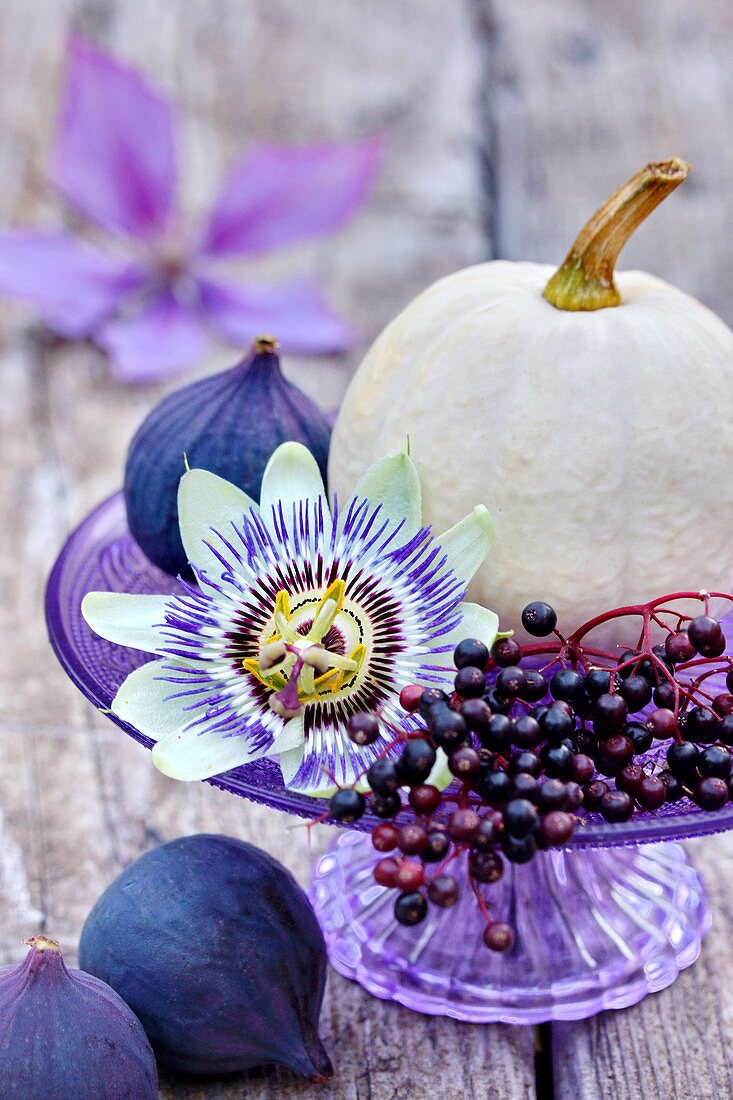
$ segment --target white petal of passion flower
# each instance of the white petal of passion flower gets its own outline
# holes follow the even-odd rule
[[[349,505],[354,498],[368,499],[372,505],[381,504],[382,509],[380,517],[396,524],[403,523],[399,537],[406,542],[421,528],[422,514],[421,486],[417,469],[408,454],[400,453],[383,458],[370,467],[361,478],[351,496],[343,508],[342,515],[347,515]]]
[[[153,762],[158,769],[171,778],[184,781],[192,781],[210,778],[261,757],[261,751],[249,749],[245,735],[226,735],[202,733],[195,727],[174,731],[155,745],[153,749]]]
[[[220,540],[212,539],[212,528],[225,538],[231,530],[231,523],[241,523],[242,517],[252,509],[259,511],[257,504],[248,494],[217,475],[205,470],[193,469],[184,474],[179,484],[178,495],[178,508],[180,532],[188,561],[198,571],[204,571],[208,577],[219,578],[222,571],[221,559],[212,551],[211,545],[218,545]]]
[[[473,509],[472,513],[465,517],[442,535],[436,538],[447,555],[447,564],[459,578],[468,584],[488,554],[493,543],[495,531],[493,520],[485,506],[479,505]]]
[[[304,445],[294,442],[286,442],[277,448],[268,462],[263,475],[260,497],[260,507],[263,519],[271,531],[278,537],[278,517],[280,513],[288,529],[292,528],[295,508],[296,523],[302,503],[306,501],[319,502],[325,538],[330,538],[331,528],[331,515],[320,470],[315,459]]]
[[[97,634],[111,642],[148,652],[155,652],[161,642],[161,628],[165,622],[165,614],[170,598],[163,595],[144,595],[104,592],[89,592],[82,601],[81,609],[84,619]]]
[[[114,714],[154,741],[158,741],[172,733],[183,729],[190,720],[190,714],[185,709],[190,701],[186,696],[177,696],[177,687],[170,683],[164,662],[154,659],[130,673],[118,690],[110,708]]]
[[[483,642],[490,651],[497,637],[499,622],[498,615],[489,609],[477,604],[469,602],[464,602],[459,605],[457,610],[461,613],[461,622],[441,639],[440,643],[448,647],[447,653],[451,654],[460,641],[466,638],[476,638]]]

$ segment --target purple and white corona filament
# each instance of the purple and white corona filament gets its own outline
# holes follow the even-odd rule
[[[172,597],[89,593],[81,611],[96,632],[114,642],[153,652],[157,658],[134,671],[120,687],[112,711],[155,741],[153,761],[166,775],[187,780],[207,778],[263,756],[277,757],[288,787],[315,795],[352,782],[384,748],[383,742],[359,748],[346,737],[346,722],[355,711],[379,709],[387,723],[406,723],[398,702],[401,689],[410,682],[450,685],[450,653],[460,637],[475,636],[492,645],[498,625],[494,612],[461,600],[467,584],[490,548],[494,528],[482,505],[438,540],[421,523],[420,487],[416,469],[407,455],[389,456],[368,470],[345,505],[331,515],[316,462],[301,444],[285,443],[273,454],[264,475],[259,506],[237,487],[204,470],[186,472],[178,489],[182,541],[199,583]]]

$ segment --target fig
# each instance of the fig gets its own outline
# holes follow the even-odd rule
[[[20,965],[0,968],[0,1100],[157,1100],[158,1084],[154,1054],[140,1023],[120,997],[107,984],[81,971],[66,969],[58,943],[41,936],[26,941],[31,949]]]
[[[176,839],[144,854],[122,872],[96,903],[84,925],[80,946],[80,965],[111,985],[135,1012],[144,1027],[161,1067],[197,1074],[223,1073],[272,1062],[284,1065],[305,1076],[321,1080],[332,1075],[332,1067],[316,1028],[325,986],[326,954],[323,936],[308,899],[289,872],[268,854],[241,840],[219,835],[197,835]]]
[[[180,536],[177,505],[178,484],[187,467],[207,470],[227,479],[258,501],[264,468],[278,445],[289,440],[303,443],[316,458],[325,482],[331,427],[322,410],[283,376],[273,337],[258,337],[250,354],[234,367],[176,390],[157,405],[140,426],[129,447],[124,478],[124,495],[129,531],[148,558],[166,573],[192,578]]]

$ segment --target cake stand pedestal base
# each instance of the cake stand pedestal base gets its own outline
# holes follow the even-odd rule
[[[694,963],[711,922],[703,885],[680,844],[664,843],[645,846],[541,852],[525,865],[507,864],[502,880],[481,888],[494,918],[509,923],[518,935],[514,947],[501,956],[486,949],[482,939],[483,921],[465,873],[465,859],[451,864],[446,872],[459,879],[460,898],[454,907],[442,910],[430,904],[427,919],[413,928],[398,924],[392,913],[397,892],[377,885],[371,871],[380,857],[364,834],[344,832],[316,866],[311,893],[334,968],[378,997],[395,1000],[415,1010],[475,1022],[533,1023],[586,1018],[604,1009],[626,1007],[671,984],[681,969]]]

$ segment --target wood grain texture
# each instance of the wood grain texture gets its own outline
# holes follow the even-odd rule
[[[729,291],[733,270],[733,67],[730,63],[733,10],[728,0],[713,0],[701,6],[692,0],[657,0],[639,5],[632,0],[572,0],[549,4],[539,0],[515,0],[512,4],[473,0],[485,48],[483,91],[487,135],[486,156],[493,192],[492,220],[498,256],[561,263],[582,225],[603,200],[645,163],[678,155],[691,162],[693,170],[684,185],[655,212],[624,249],[618,268],[637,268],[657,274],[703,301],[731,324],[733,305]]]
[[[720,0],[699,7],[683,0],[654,3],[516,0],[507,5],[481,0],[330,0],[308,5],[289,0],[37,0],[6,0],[0,8],[0,223],[58,222],[59,209],[43,181],[64,39],[73,27],[143,68],[180,103],[185,114],[182,192],[186,210],[203,210],[237,151],[256,137],[303,140],[387,131],[391,145],[370,209],[335,237],[269,260],[256,270],[270,276],[315,268],[337,302],[370,339],[397,309],[435,277],[490,253],[559,262],[587,214],[645,159],[677,152],[693,161],[695,174],[626,251],[622,264],[654,270],[731,316],[724,289],[730,281],[730,119],[731,75],[724,62],[731,9]],[[140,852],[173,836],[202,831],[227,832],[266,847],[306,883],[312,860],[329,840],[325,828],[309,834],[287,818],[201,785],[177,785],[154,772],[147,754],[92,709],[66,679],[48,647],[42,615],[43,583],[66,533],[96,502],[119,485],[127,440],[163,389],[124,389],[109,379],[102,358],[88,346],[63,347],[24,330],[25,312],[0,302],[0,629],[6,641],[0,673],[0,953],[4,962],[20,958],[19,938],[41,930],[57,936],[72,963],[84,917],[103,888]],[[274,1069],[204,1082],[168,1077],[160,1084],[163,1100],[302,1097],[306,1100],[417,1100],[434,1095],[456,1100],[530,1100],[536,1096],[533,1029],[467,1026],[408,1013],[331,974],[322,1016],[322,1033],[338,1072],[332,1084],[316,1088]],[[732,843],[720,837],[695,846],[709,883],[715,924],[699,964],[666,991],[625,1012],[552,1028],[555,1099],[726,1098],[733,1092],[727,1037],[733,1023],[730,938]],[[285,370],[326,406],[336,405],[361,350],[339,360],[290,360]],[[219,350],[202,367],[202,373],[230,361],[232,353]],[[480,191],[478,150],[484,150],[488,200]],[[495,240],[481,230],[491,222]]]
[[[365,26],[359,4],[235,3],[47,3],[48,20],[14,0],[0,11],[0,59],[6,79],[0,89],[0,167],[8,183],[0,195],[0,222],[56,221],[59,211],[43,183],[41,167],[47,149],[64,37],[72,26],[142,67],[180,102],[185,112],[183,203],[192,210],[206,207],[226,166],[247,142],[262,135],[280,140],[335,138],[386,130],[391,141],[383,175],[370,208],[341,234],[257,268],[270,276],[315,267],[342,308],[361,324],[366,340],[428,280],[479,257],[485,247],[480,227],[474,121],[470,106],[478,61],[462,5],[376,3]],[[0,626],[11,639],[0,675],[0,840],[0,951],[5,962],[20,957],[19,939],[41,929],[58,937],[72,963],[83,921],[96,897],[124,866],[146,849],[171,837],[208,830],[249,839],[276,855],[306,884],[313,859],[330,839],[330,829],[307,831],[287,817],[200,785],[175,784],[154,771],[147,754],[91,709],[66,679],[48,648],[42,616],[43,582],[66,533],[97,501],[120,485],[126,443],[162,389],[124,389],[108,378],[102,358],[89,346],[60,346],[35,332],[22,336],[23,311],[2,305],[0,315],[0,384],[5,399],[0,412],[0,488],[5,514],[0,536]],[[439,1093],[451,1100],[472,1096],[529,1100],[535,1095],[533,1033],[518,1028],[465,1028],[452,1021],[424,1018],[366,995],[359,987],[331,974],[320,1027],[337,1072],[329,1086],[311,1086],[286,1071],[265,1070],[208,1081],[166,1077],[161,1083],[162,1098],[305,1098],[399,1100]],[[289,360],[285,369],[326,406],[336,405],[359,351],[343,360]],[[219,351],[202,368],[202,373],[230,361],[232,353]],[[433,32],[443,40],[442,65],[434,66]]]

